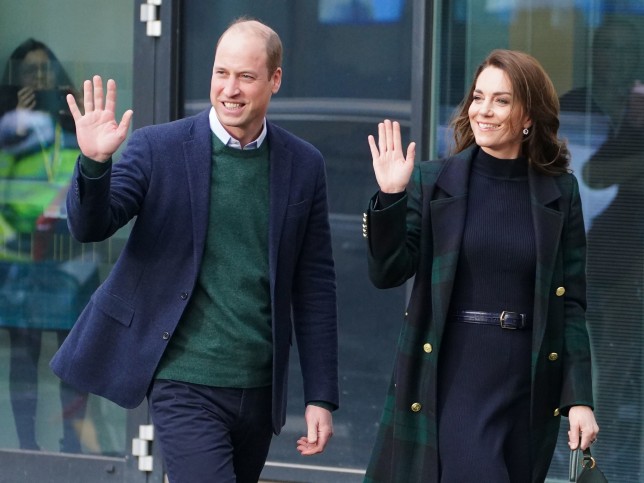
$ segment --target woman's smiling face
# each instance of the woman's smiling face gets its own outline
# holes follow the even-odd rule
[[[528,116],[524,114],[524,107],[520,105],[514,96],[512,85],[508,77],[504,71],[494,66],[488,66],[478,76],[468,112],[471,126],[476,142],[486,153],[501,159],[516,159],[520,154],[523,137],[522,130],[532,125]]]

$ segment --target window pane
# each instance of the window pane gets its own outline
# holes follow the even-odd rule
[[[132,6],[128,1],[115,5],[98,1],[68,0],[63,10],[58,3],[33,0],[0,0],[0,65],[2,78],[0,88],[0,429],[0,449],[40,449],[44,451],[119,456],[125,455],[129,444],[125,437],[126,411],[103,399],[77,391],[60,382],[49,369],[48,363],[93,292],[106,275],[120,250],[126,235],[117,235],[104,243],[83,245],[73,240],[66,227],[65,197],[79,150],[75,137],[75,126],[65,102],[65,95],[72,92],[81,100],[82,82],[94,74],[108,75],[118,81],[120,105],[130,106],[132,95]],[[85,19],[90,11],[106,28],[100,28]]]
[[[304,430],[301,377],[296,354],[292,356],[287,423],[282,434],[274,439],[264,477],[271,479],[295,479],[299,471],[288,466],[295,464],[307,466],[301,478],[308,481],[361,481],[374,440],[392,367],[395,343],[403,316],[405,300],[404,288],[387,291],[377,291],[367,279],[366,246],[362,237],[362,213],[376,188],[367,136],[377,133],[377,123],[386,117],[402,121],[404,139],[409,139],[411,63],[411,2],[403,0],[322,0],[318,2],[287,0],[219,2],[216,9],[210,0],[185,1],[182,82],[184,115],[210,108],[209,89],[215,42],[228,24],[241,14],[261,19],[278,32],[284,44],[283,80],[280,92],[271,100],[268,119],[316,145],[326,160],[332,231],[337,274],[340,344],[341,410],[334,416],[335,435],[325,453],[314,460],[302,459],[295,450],[295,442]],[[320,466],[330,469],[323,471],[313,469]]]
[[[441,2],[439,86],[435,109],[440,123],[434,134],[439,155],[445,154],[449,145],[446,129],[450,116],[471,81],[475,68],[492,48],[507,48],[525,51],[537,57],[553,79],[561,100],[561,136],[567,138],[572,155],[572,168],[579,181],[584,209],[588,242],[588,321],[594,357],[596,413],[601,432],[593,453],[610,481],[637,482],[644,480],[643,404],[644,398],[642,383],[643,359],[644,205],[644,92],[639,82],[644,76],[641,58],[644,9],[641,2],[541,1],[509,2],[462,0]],[[567,475],[568,455],[566,430],[569,422],[564,418],[550,474],[554,478],[564,479]]]

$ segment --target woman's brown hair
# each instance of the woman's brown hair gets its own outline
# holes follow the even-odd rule
[[[554,85],[541,65],[534,57],[522,52],[499,49],[491,52],[478,68],[468,93],[459,106],[451,123],[455,144],[453,151],[457,153],[476,143],[470,124],[468,111],[473,98],[476,82],[481,72],[486,68],[492,66],[504,71],[511,83],[516,106],[524,111],[532,122],[528,135],[524,136],[522,144],[522,154],[527,157],[533,167],[544,174],[555,175],[568,172],[570,154],[565,141],[558,137],[559,121],[559,102]]]

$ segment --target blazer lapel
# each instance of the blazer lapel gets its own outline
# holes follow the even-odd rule
[[[561,197],[561,193],[554,178],[550,176],[543,175],[530,168],[529,173],[529,183],[531,195],[532,213],[535,235],[537,261],[536,266],[535,299],[533,318],[533,353],[538,353],[544,336],[547,316],[550,291],[563,225],[563,214],[554,207],[549,206]]]
[[[199,271],[205,244],[209,220],[209,208],[212,154],[211,132],[208,117],[208,110],[197,116],[191,126],[186,140],[183,144],[184,163],[188,181],[193,230],[195,271]]]
[[[447,316],[455,277],[467,211],[467,196],[469,175],[472,159],[476,152],[476,148],[469,148],[455,156],[448,159],[443,169],[436,180],[436,186],[430,204],[432,225],[433,251],[432,280],[432,301],[434,322],[440,341]]]
[[[283,139],[276,130],[272,128],[271,123],[267,122],[269,147],[270,179],[269,238],[269,265],[271,288],[271,297],[275,286],[275,279],[277,271],[278,254],[289,197],[291,186],[292,160],[293,154],[286,146]]]

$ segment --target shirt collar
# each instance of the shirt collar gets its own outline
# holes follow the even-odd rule
[[[259,148],[266,137],[267,133],[266,119],[264,117],[262,130],[259,136],[253,141],[242,147],[239,141],[231,136],[222,125],[216,114],[214,107],[211,107],[209,115],[209,121],[211,130],[226,146],[238,149],[242,149],[246,150]]]

